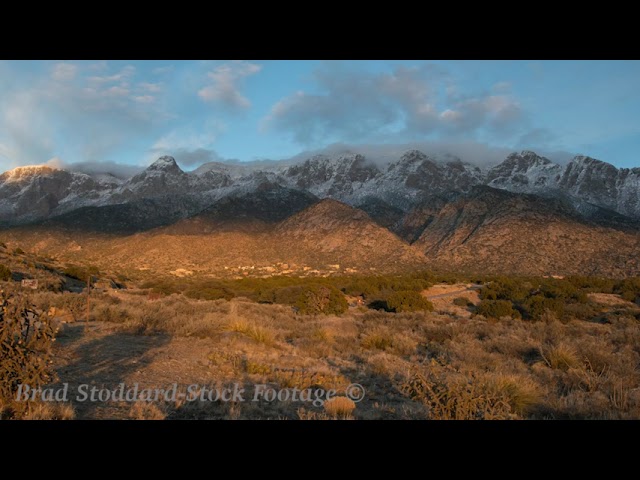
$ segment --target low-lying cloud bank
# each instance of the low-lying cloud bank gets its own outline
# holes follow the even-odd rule
[[[362,155],[381,168],[398,159],[407,151],[418,150],[432,157],[438,161],[449,161],[456,158],[484,169],[502,162],[508,155],[517,150],[471,141],[459,142],[430,141],[392,144],[357,144],[335,143],[321,149],[304,151],[290,158],[276,159],[261,159],[249,161],[242,161],[235,159],[225,159],[212,150],[201,149],[195,150],[178,149],[174,152],[154,152],[158,157],[165,154],[173,156],[181,167],[187,171],[196,170],[199,166],[212,162],[241,166],[250,169],[266,169],[290,165],[302,162],[317,155],[333,156],[354,153]],[[149,165],[130,165],[110,161],[67,163],[55,157],[45,165],[91,175],[107,173],[124,180],[129,178],[144,170]],[[559,164],[565,164],[574,157],[574,153],[562,151],[533,150]]]

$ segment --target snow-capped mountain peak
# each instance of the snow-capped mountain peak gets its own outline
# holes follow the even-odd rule
[[[145,171],[161,171],[179,173],[184,173],[177,164],[173,156],[162,156],[148,167]]]
[[[186,174],[171,156],[162,156],[143,171],[124,181],[108,174],[86,174],[43,166],[19,167],[0,175],[0,220],[10,224],[27,222],[52,217],[83,207],[122,204],[150,199],[160,203],[171,200],[174,204],[184,205],[184,215],[207,208],[223,198],[236,193],[249,196],[268,185],[341,201],[353,206],[372,205],[388,210],[407,212],[438,197],[467,193],[481,185],[521,193],[530,193],[547,197],[562,197],[586,212],[585,206],[603,207],[640,220],[640,169],[618,169],[613,165],[585,156],[577,156],[564,167],[531,151],[514,152],[485,172],[478,167],[451,155],[441,154],[434,157],[417,150],[410,150],[385,167],[370,161],[361,154],[351,152],[329,155],[316,155],[298,163],[277,165],[266,162],[250,164],[210,162]],[[273,188],[274,196],[284,189]],[[174,216],[180,213],[172,210]]]

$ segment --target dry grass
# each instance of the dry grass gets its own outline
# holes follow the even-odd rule
[[[23,420],[73,420],[75,417],[75,412],[73,406],[67,403],[51,402],[31,402],[20,417]]]
[[[256,342],[267,345],[273,345],[275,342],[275,336],[273,332],[266,328],[244,320],[234,320],[228,324],[226,330],[233,332],[237,332],[247,336]]]
[[[333,418],[346,420],[349,419],[353,419],[352,413],[356,408],[354,401],[346,397],[338,396],[339,397],[334,397],[324,402],[324,408],[326,413]]]
[[[244,299],[199,301],[173,294],[150,302],[146,296],[125,293],[97,295],[93,298],[94,319],[110,322],[110,328],[151,338],[162,333],[193,346],[183,350],[180,359],[153,356],[155,364],[137,367],[135,376],[162,385],[167,379],[185,375],[187,359],[192,366],[201,363],[207,372],[206,381],[242,382],[248,386],[261,382],[280,388],[303,388],[318,387],[337,390],[337,395],[344,395],[344,388],[351,383],[361,383],[368,394],[349,415],[358,419],[409,419],[420,418],[495,419],[640,419],[640,325],[636,317],[615,305],[601,305],[609,323],[570,320],[562,324],[551,316],[539,322],[516,320],[487,321],[479,317],[470,318],[451,313],[389,313],[378,311],[359,312],[355,309],[341,317],[294,315],[289,307],[253,303]],[[154,406],[132,406],[127,418],[249,418],[336,419],[334,412],[305,403],[285,402],[199,405],[195,404]],[[39,294],[41,303],[52,305],[51,294]]]
[[[553,369],[558,369],[566,371],[579,365],[580,361],[575,348],[572,346],[565,343],[561,343],[557,345],[545,345],[540,348],[540,353],[543,359],[548,366]]]
[[[133,420],[163,420],[166,418],[166,414],[161,407],[152,402],[140,401],[136,401],[131,407],[129,414],[129,418]]]

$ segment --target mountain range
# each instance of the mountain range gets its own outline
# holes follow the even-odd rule
[[[130,257],[128,263],[172,271],[184,263],[192,271],[216,273],[248,267],[269,269],[271,264],[296,265],[304,271],[349,270],[353,272],[432,267],[528,274],[560,274],[637,275],[640,271],[637,255],[640,244],[640,168],[622,169],[589,157],[577,156],[563,166],[531,151],[513,153],[495,166],[481,168],[451,155],[430,156],[414,149],[384,166],[358,154],[317,155],[295,164],[262,163],[257,167],[210,162],[189,173],[182,170],[173,158],[166,155],[132,178],[123,179],[109,173],[87,174],[44,166],[16,168],[0,175],[0,220],[5,238],[29,242],[64,256],[70,251],[85,257],[88,238],[94,243],[92,262],[118,262]],[[152,257],[160,238],[164,240],[165,261]],[[185,235],[198,248],[184,245]],[[180,249],[194,250],[193,254],[182,254]]]

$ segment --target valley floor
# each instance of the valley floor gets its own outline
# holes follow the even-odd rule
[[[574,320],[564,324],[554,320],[531,322],[515,319],[492,321],[470,315],[469,309],[453,304],[454,298],[478,295],[471,285],[436,286],[425,294],[437,303],[435,312],[395,314],[354,308],[342,316],[295,316],[288,306],[259,304],[241,299],[196,302],[174,294],[157,300],[120,292],[116,301],[107,294],[94,305],[97,320],[65,324],[59,334],[54,359],[59,387],[67,382],[76,419],[317,419],[340,418],[371,419],[556,419],[577,418],[640,419],[640,379],[638,373],[640,334],[636,320],[622,318],[607,324]],[[183,398],[153,401],[88,402],[72,398],[81,384],[114,391],[123,382],[127,389],[137,384],[140,389],[166,389],[177,383],[179,392],[186,392],[189,385],[221,389],[235,385],[246,390],[242,401],[187,401]],[[350,384],[361,384],[366,394],[361,401],[334,408],[304,401],[253,399],[257,386],[266,385],[277,389],[333,389],[345,397]],[[636,306],[613,295],[596,294],[602,308],[614,306],[637,310]]]

